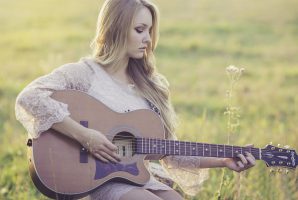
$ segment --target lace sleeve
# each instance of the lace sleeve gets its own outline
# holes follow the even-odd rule
[[[167,156],[161,160],[161,164],[168,173],[173,180],[178,184],[185,193],[189,195],[194,196],[199,192],[203,183],[209,176],[208,169],[206,168],[200,168],[200,157],[175,156]]]
[[[201,159],[200,157],[184,156],[177,156],[173,155],[175,156],[165,156],[160,162],[163,167],[168,174],[169,174],[170,178],[174,180],[186,194],[193,196],[194,196],[199,192],[204,181],[208,179],[209,175],[208,169],[206,168],[200,168],[200,163]],[[173,139],[175,140],[177,139],[176,135]]]
[[[37,138],[41,132],[49,129],[54,123],[60,122],[67,116],[71,114],[68,111],[67,105],[61,102],[55,100],[50,97],[54,90],[58,90],[73,89],[83,91],[87,91],[90,86],[91,80],[91,69],[83,63],[72,63],[64,65],[58,68],[51,73],[47,75],[41,77],[37,79],[28,85],[18,96],[16,100],[15,109],[16,118],[21,122],[26,129],[29,135],[34,138]]]

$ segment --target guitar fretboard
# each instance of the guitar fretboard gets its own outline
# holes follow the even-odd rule
[[[211,157],[228,158],[232,158],[237,156],[237,154],[243,154],[246,152],[250,152],[256,159],[260,160],[261,154],[261,150],[258,148],[248,147],[244,147],[229,145],[223,145],[203,143],[190,142],[173,140],[168,140],[153,138],[136,138],[135,148],[135,153],[140,154],[148,154],[171,155],[192,156]]]

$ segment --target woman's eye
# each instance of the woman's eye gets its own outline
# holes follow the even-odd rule
[[[144,31],[140,29],[134,29],[138,32],[136,33],[142,33]]]

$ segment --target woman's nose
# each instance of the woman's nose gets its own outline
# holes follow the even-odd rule
[[[144,38],[143,41],[143,43],[150,43],[151,41],[151,37],[149,31]]]

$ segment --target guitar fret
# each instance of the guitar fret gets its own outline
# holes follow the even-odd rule
[[[171,144],[170,146],[171,142],[169,139],[168,143],[168,147],[167,145],[168,149],[168,154],[171,155],[172,155],[171,150]]]
[[[157,154],[161,153],[159,151],[159,142],[158,144],[159,140],[159,139],[156,138],[156,148],[155,146],[156,150],[156,154]]]
[[[142,152],[144,152],[143,145],[143,138],[141,138],[141,147],[142,145],[141,149],[142,147]]]
[[[173,151],[173,155],[175,155],[175,141],[171,141],[172,144],[171,144],[173,147],[173,149],[170,149]]]
[[[194,154],[195,156],[199,156],[198,153],[197,144],[195,143],[193,143],[194,149]]]
[[[178,143],[179,145],[179,149],[178,147],[179,151],[178,149],[179,153],[178,155],[180,155],[180,141]]]
[[[153,148],[153,140],[151,137],[149,140],[149,148],[150,154],[154,153],[153,150],[152,146]]]
[[[175,142],[175,146],[178,147],[178,150],[177,147],[175,153],[177,153],[179,155],[179,141],[178,144],[176,140]]]
[[[153,144],[153,148],[155,148],[155,152],[157,155],[157,139],[155,137],[154,142],[156,143]]]
[[[152,145],[151,146],[153,155],[155,153],[154,150],[154,141],[155,139],[154,138],[150,140],[152,140]]]
[[[149,154],[151,153],[150,150],[150,145],[151,139],[149,137],[148,142],[149,142],[148,146],[148,150]]]
[[[161,145],[161,140],[160,139],[158,140],[159,142],[158,148],[159,146],[158,150],[158,154],[162,154],[161,150],[162,144]]]
[[[158,140],[159,139],[155,138],[155,144],[154,149],[155,147],[155,153],[158,154]]]
[[[173,153],[175,156],[175,144],[174,141],[171,142],[174,143],[173,145],[173,149],[174,149]]]
[[[157,154],[157,138],[154,138],[153,141],[153,153]]]

